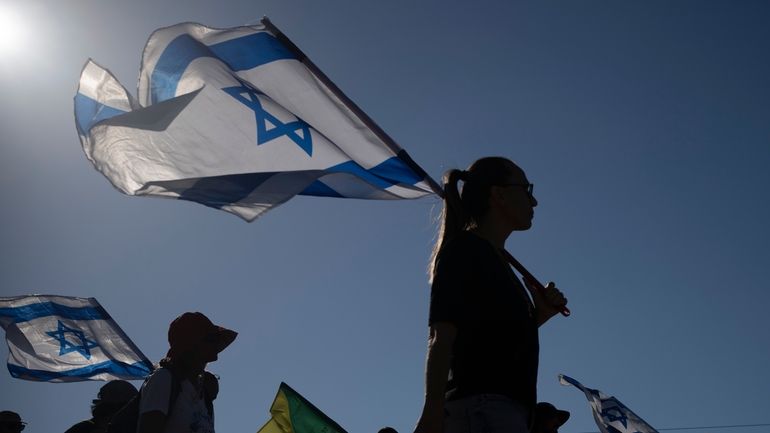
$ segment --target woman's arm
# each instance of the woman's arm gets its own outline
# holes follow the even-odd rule
[[[415,429],[415,433],[441,433],[443,430],[444,408],[446,386],[449,372],[452,349],[457,332],[456,326],[446,322],[439,322],[433,324],[430,328],[429,344],[426,359],[426,389],[424,407]]]

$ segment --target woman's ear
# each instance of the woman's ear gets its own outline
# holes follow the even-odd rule
[[[504,192],[503,187],[494,185],[490,187],[490,206],[502,204],[506,202],[507,198],[506,194]]]

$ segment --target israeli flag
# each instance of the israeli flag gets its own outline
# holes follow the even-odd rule
[[[13,377],[34,381],[65,382],[89,380],[142,379],[152,371],[152,364],[124,333],[101,305],[93,298],[80,298],[44,295],[0,298],[0,325],[5,331],[9,349],[8,368]]]
[[[306,56],[265,18],[260,25],[218,30],[190,22],[156,30],[148,40],[143,55],[136,101],[111,73],[89,59],[83,70],[75,100],[76,125],[86,156],[117,189],[129,195],[142,195],[189,200],[232,213],[248,221],[297,195],[371,199],[399,199],[416,198],[441,191],[434,181],[358,107],[347,98]]]
[[[585,387],[576,380],[564,375],[559,375],[559,380],[562,385],[572,385],[583,391],[590,404],[595,421],[597,425],[602,433],[658,433],[657,431],[618,400],[614,397],[605,395],[604,393],[598,390]]]

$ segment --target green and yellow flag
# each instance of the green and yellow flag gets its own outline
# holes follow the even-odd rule
[[[270,410],[272,417],[257,433],[347,433],[346,431],[307,400],[286,384],[282,382]]]

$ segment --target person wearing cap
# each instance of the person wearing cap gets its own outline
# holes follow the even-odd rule
[[[100,388],[96,399],[92,400],[92,404],[91,408],[92,418],[78,423],[69,428],[65,433],[101,433],[106,431],[107,426],[115,413],[128,403],[138,392],[134,385],[124,380],[112,380]]]
[[[532,433],[558,433],[558,429],[564,424],[565,424],[571,415],[568,411],[558,409],[552,404],[545,402],[540,402],[536,404],[534,424],[532,431]]]
[[[19,414],[15,412],[5,410],[7,411],[0,411],[0,433],[18,433],[24,430],[26,425],[22,420]]]
[[[166,356],[141,388],[137,433],[214,433],[213,393],[218,391],[218,385],[214,375],[205,371],[206,365],[218,359],[218,354],[233,342],[237,335],[234,331],[215,325],[201,312],[186,312],[178,317],[171,323],[168,333],[169,349]]]

